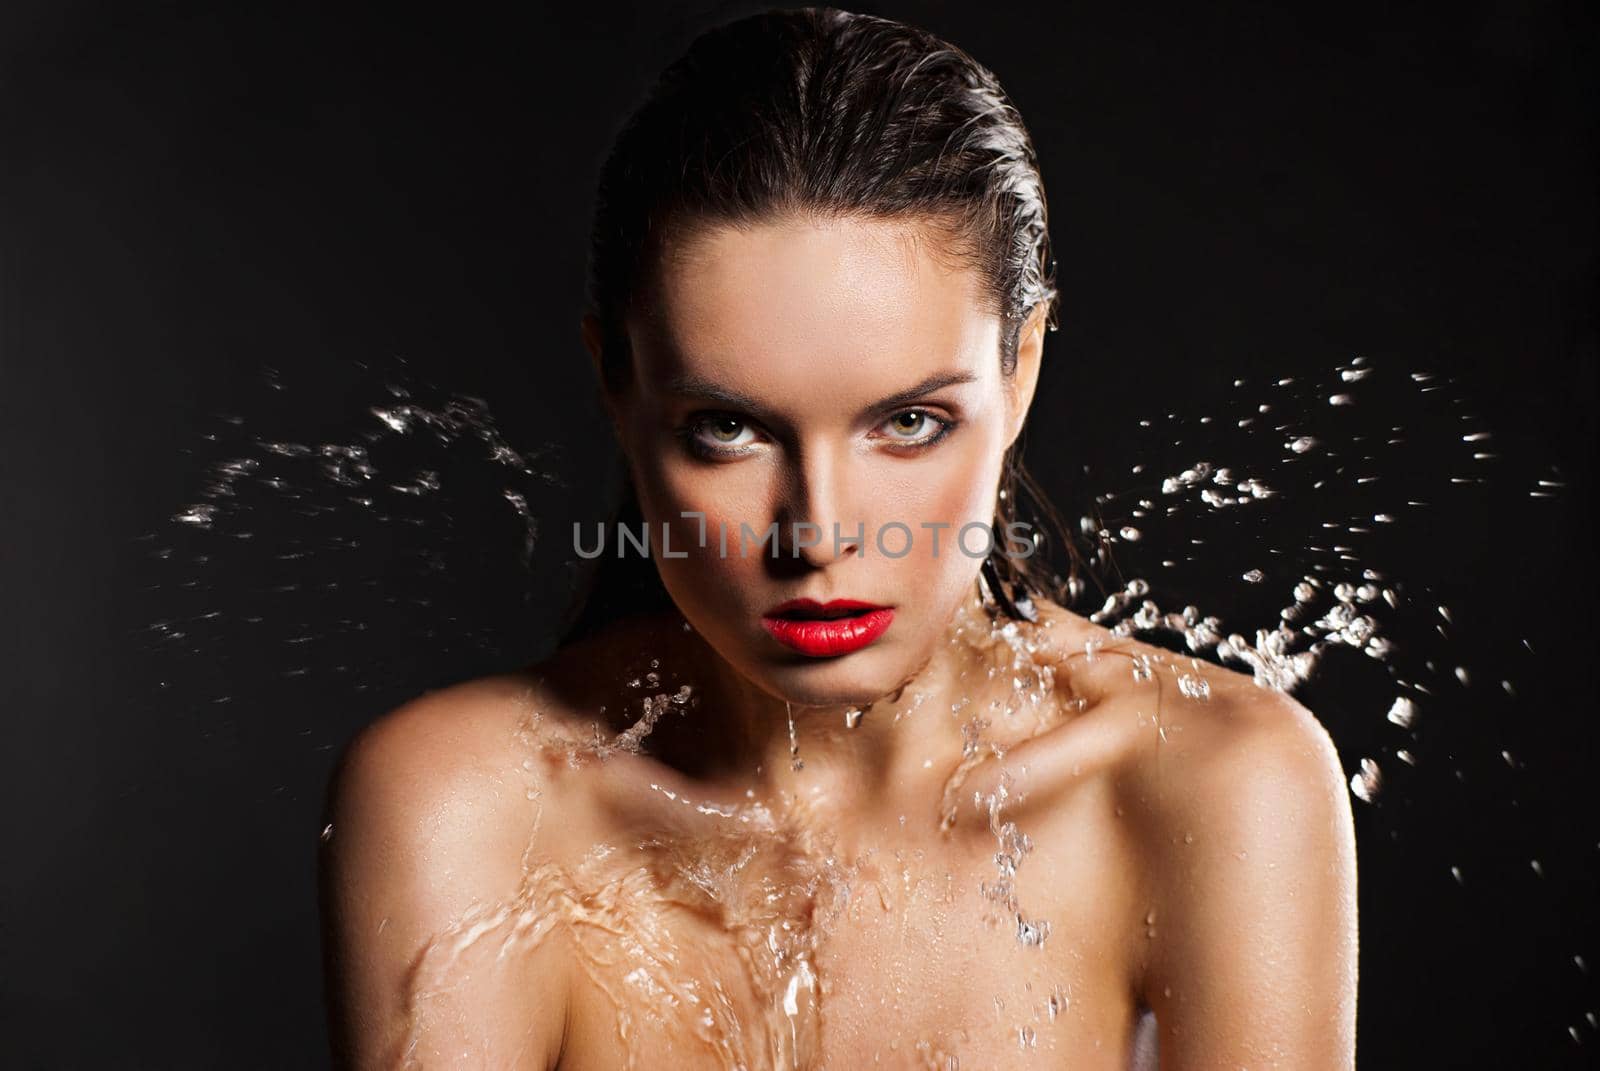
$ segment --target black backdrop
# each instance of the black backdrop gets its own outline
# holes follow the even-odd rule
[[[315,1066],[325,1061],[313,864],[325,783],[340,746],[366,721],[420,690],[521,662],[552,641],[560,539],[540,543],[531,580],[515,583],[521,534],[490,479],[410,526],[250,501],[231,533],[182,531],[171,516],[203,495],[207,466],[259,438],[348,442],[394,378],[484,398],[519,448],[556,443],[562,480],[532,502],[551,533],[603,509],[607,450],[577,332],[589,190],[612,129],[651,75],[704,26],[755,8],[744,4],[604,4],[475,11],[9,3],[1,17],[0,486],[4,507],[4,1062],[11,1067]],[[1583,1066],[1599,1046],[1594,919],[1600,834],[1590,782],[1596,757],[1586,627],[1592,616],[1594,26],[1578,5],[1533,2],[1438,5],[871,5],[953,39],[996,70],[1029,121],[1043,158],[1065,302],[1028,440],[1036,468],[1072,516],[1098,475],[1141,456],[1129,433],[1148,414],[1223,412],[1234,377],[1311,377],[1359,354],[1396,373],[1423,367],[1447,376],[1496,429],[1505,478],[1400,533],[1387,549],[1467,621],[1452,649],[1488,680],[1517,676],[1516,703],[1463,690],[1404,790],[1357,810],[1362,882],[1362,1067]],[[1312,705],[1336,733],[1348,768],[1379,746],[1387,697],[1331,681]],[[1203,555],[1172,587],[1227,602]],[[1525,494],[1554,464],[1566,486],[1551,500]],[[304,559],[265,551],[322,546]]]

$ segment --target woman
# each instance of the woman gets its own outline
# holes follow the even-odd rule
[[[1328,736],[1298,703],[1231,671],[1113,635],[1064,608],[1018,504],[1017,448],[1055,308],[1043,191],[1029,135],[992,75],[956,47],[897,23],[822,8],[749,17],[700,37],[625,126],[601,174],[584,337],[627,466],[632,543],[608,542],[581,616],[556,654],[533,667],[432,692],[383,717],[354,743],[335,782],[326,863],[331,988],[337,1049],[352,1066],[591,1068],[1130,1067],[1196,1068],[1353,1066],[1356,944],[1354,835],[1341,770]]]

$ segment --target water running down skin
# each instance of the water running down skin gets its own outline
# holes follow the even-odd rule
[[[1037,625],[997,623],[974,594],[952,617],[946,640],[912,679],[850,721],[848,708],[796,708],[803,769],[792,768],[787,726],[779,725],[757,763],[720,717],[713,650],[675,614],[624,622],[526,671],[469,682],[421,697],[378,722],[352,748],[338,781],[327,862],[344,1037],[354,1066],[1127,1068],[1142,1008],[1158,1016],[1162,1066],[1349,1066],[1355,943],[1348,792],[1326,733],[1299,704],[1243,675],[1115,635],[1045,601]],[[871,732],[895,737],[891,764],[865,773],[848,762]],[[1200,675],[1209,688],[1180,690],[1180,677]]]

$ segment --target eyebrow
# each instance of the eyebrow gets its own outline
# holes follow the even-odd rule
[[[770,413],[762,403],[745,395],[691,374],[680,374],[669,378],[665,385],[668,391],[681,395],[700,398],[735,408],[747,410],[759,416],[766,416]],[[875,412],[906,404],[946,387],[977,381],[977,375],[969,371],[952,370],[935,373],[910,387],[882,398],[866,407],[865,412]]]

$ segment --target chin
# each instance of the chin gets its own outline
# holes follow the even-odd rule
[[[755,683],[770,694],[797,706],[866,706],[898,690],[915,675],[917,667],[883,649],[869,648],[841,658],[764,666]]]

